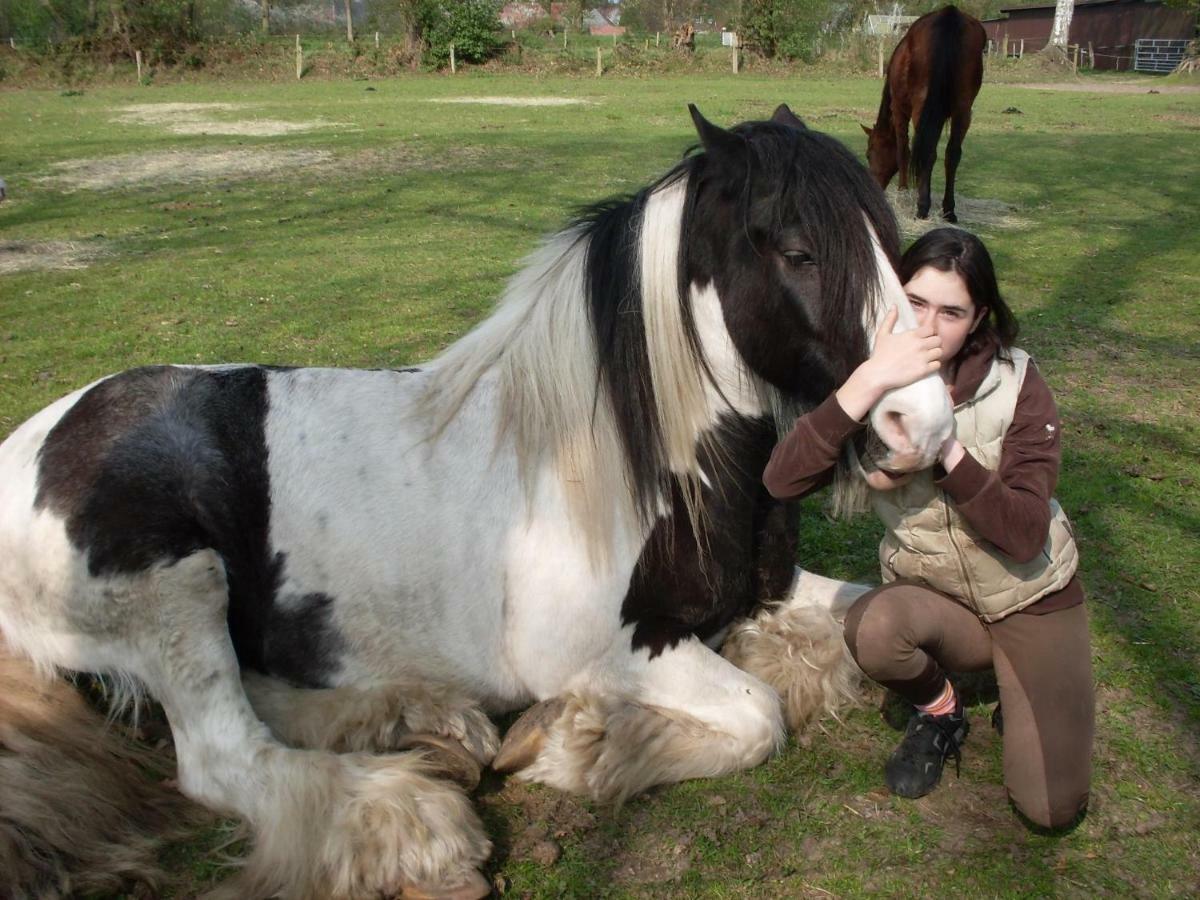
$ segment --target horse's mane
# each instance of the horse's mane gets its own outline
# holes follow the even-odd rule
[[[695,439],[708,420],[697,342],[680,297],[680,238],[690,165],[687,161],[631,198],[596,204],[535,251],[511,280],[494,314],[436,359],[423,406],[432,416],[434,435],[442,433],[471,393],[490,373],[499,403],[500,436],[512,434],[527,495],[533,492],[537,467],[551,457],[567,484],[574,519],[589,537],[589,544],[602,548],[608,545],[619,515],[655,516],[660,499],[653,487],[662,475],[662,455],[683,474],[696,469]]]
[[[699,228],[694,205],[710,154],[691,155],[655,183],[633,195],[595,204],[533,253],[510,282],[495,312],[433,362],[423,405],[435,437],[447,428],[476,388],[495,391],[501,435],[513,438],[527,497],[532,497],[539,466],[551,460],[566,485],[572,518],[602,559],[620,522],[648,521],[661,514],[673,484],[681,488],[695,529],[702,516],[700,486],[713,474],[700,471],[701,447],[719,459],[721,448],[710,445],[714,387],[692,314],[689,292],[689,232]],[[862,226],[863,211],[893,261],[899,246],[894,221],[881,194],[851,153],[832,139],[811,133],[816,140],[797,140],[796,129],[755,122],[731,130],[745,141],[749,159],[742,199],[746,204],[755,177],[780,187],[768,215],[791,222],[798,208],[811,207],[812,242],[821,259],[832,263],[821,281],[828,299],[813,326],[852,357],[866,356],[861,326],[863,305],[873,294],[874,252]],[[792,423],[796,404],[747,370],[745,377],[758,388],[764,410]]]

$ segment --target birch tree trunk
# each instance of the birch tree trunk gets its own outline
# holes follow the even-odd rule
[[[351,0],[344,0],[344,5],[346,16],[346,20],[347,38],[350,43],[354,43],[354,37],[352,21],[352,17]]]
[[[261,31],[265,34],[269,33],[270,21],[270,0],[261,0]]]
[[[1068,41],[1070,24],[1073,16],[1074,0],[1056,0],[1055,16],[1048,46],[1060,47],[1065,51]]]

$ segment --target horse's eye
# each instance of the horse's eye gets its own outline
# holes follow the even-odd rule
[[[816,265],[815,261],[809,254],[802,251],[794,250],[785,250],[783,255],[789,266],[796,268]]]

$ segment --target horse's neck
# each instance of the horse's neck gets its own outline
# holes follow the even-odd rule
[[[890,75],[889,80],[885,81],[881,102],[876,121],[873,129],[877,136],[884,136],[890,143],[894,143],[894,132],[892,112],[892,103]]]

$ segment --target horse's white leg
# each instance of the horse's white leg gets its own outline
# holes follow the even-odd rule
[[[380,756],[302,751],[281,746],[254,714],[241,685],[236,660],[225,622],[227,599],[224,567],[215,552],[202,551],[137,577],[144,599],[128,623],[137,672],[167,711],[175,740],[180,784],[185,793],[208,806],[243,816],[255,831],[255,849],[233,892],[243,896],[356,897],[395,893],[412,884],[442,887],[479,880],[477,870],[491,847],[465,794],[449,783],[429,777],[429,764],[419,755]]]
[[[785,736],[778,696],[769,686],[732,666],[694,637],[650,660],[648,651],[629,652],[630,629],[624,629],[618,639],[621,645],[575,680],[575,690],[535,708],[534,717],[551,710],[551,721],[540,723],[537,739],[524,742],[528,756],[516,755],[504,768],[519,770],[519,777],[617,804],[652,785],[733,772],[760,763],[781,746]]]
[[[740,668],[763,680],[777,691],[782,699],[789,728],[798,730],[820,715],[837,715],[839,710],[858,702],[861,673],[844,643],[842,621],[856,599],[869,590],[868,586],[831,579],[797,568],[792,587],[784,601],[767,607],[732,628],[722,647],[722,654]]]
[[[452,687],[412,681],[391,681],[377,686],[312,689],[298,688],[278,679],[247,671],[242,675],[243,685],[254,711],[281,741],[295,747],[343,752],[366,751],[378,752],[407,747],[413,735],[432,735],[459,742],[482,765],[488,765],[500,747],[497,729],[476,701]]]
[[[490,763],[501,745],[495,726],[475,701],[450,687],[412,682],[391,682],[375,687],[297,688],[279,679],[244,671],[243,686],[256,715],[266,723],[274,735],[289,746],[342,753],[359,751],[376,752],[422,749],[435,770],[470,790],[478,786],[484,766]]]

